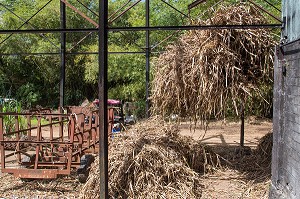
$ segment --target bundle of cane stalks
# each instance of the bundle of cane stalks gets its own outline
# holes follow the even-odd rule
[[[272,35],[271,30],[263,29],[211,29],[209,30],[192,30],[181,36],[177,42],[168,46],[166,52],[160,55],[155,63],[156,67],[152,87],[152,94],[151,98],[153,105],[153,114],[162,114],[166,116],[173,113],[190,118],[204,120],[212,116],[219,117],[224,116],[224,113],[228,107],[234,107],[237,116],[239,111],[238,105],[247,95],[248,99],[252,92],[261,93],[260,85],[272,83],[273,60],[273,50],[275,43],[274,35]],[[252,7],[241,3],[235,6],[225,7],[221,6],[216,12],[214,16],[208,20],[198,22],[199,25],[234,25],[266,24],[267,20],[259,11]]]
[[[111,198],[201,198],[202,188],[200,179],[201,175],[221,166],[218,156],[207,147],[192,139],[192,138],[180,136],[177,126],[165,125],[157,119],[154,119],[135,125],[133,129],[124,134],[114,138],[109,147],[109,194]],[[99,193],[99,160],[97,159],[91,170],[88,180],[81,193],[81,198],[97,198]]]

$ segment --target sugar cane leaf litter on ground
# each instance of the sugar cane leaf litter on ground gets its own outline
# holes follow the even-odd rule
[[[189,31],[179,38],[178,42],[167,47],[167,51],[157,58],[151,98],[153,107],[152,111],[153,115],[159,114],[164,116],[173,113],[199,120],[208,119],[212,115],[216,117],[224,116],[224,112],[227,107],[228,103],[232,103],[236,113],[238,113],[239,96],[249,95],[253,91],[260,92],[259,85],[272,80],[273,50],[275,43],[270,30],[262,29],[255,30],[219,30]],[[161,198],[200,198],[202,193],[201,175],[205,173],[221,167],[220,157],[208,147],[197,141],[179,135],[177,126],[167,126],[162,123],[163,119],[136,124],[133,129],[123,135],[114,138],[111,142],[109,148],[109,194],[111,198]],[[243,24],[262,24],[266,23],[265,17],[253,7],[241,4],[237,6],[221,7],[211,19],[199,22],[199,24],[206,25]],[[81,192],[81,198],[99,198],[99,162],[97,158],[88,180]],[[255,154],[261,154],[262,150],[258,150],[251,158],[256,158]]]
[[[250,181],[249,188],[254,188],[256,182],[260,184],[254,189],[267,190],[268,188],[269,173],[271,158],[272,134],[268,134],[262,138],[256,150],[249,156],[238,157],[226,150],[226,146],[222,149],[224,154],[230,154],[223,157],[214,152],[214,148],[206,145],[189,137],[179,135],[178,125],[165,123],[161,118],[152,118],[137,124],[127,131],[114,137],[109,144],[109,194],[110,198],[201,198],[204,189],[203,184],[203,177],[226,169],[239,171],[241,179],[245,178],[246,182]],[[99,160],[97,157],[95,162],[92,167],[87,183],[83,186],[80,194],[81,198],[98,198],[100,181]]]
[[[200,175],[221,166],[218,156],[207,146],[205,146],[191,138],[180,136],[177,126],[163,124],[162,119],[153,119],[136,125],[128,132],[123,135],[114,138],[110,144],[109,149],[109,193],[112,198],[146,198],[150,196],[154,198],[200,198],[202,193]],[[88,180],[83,189],[82,194],[83,198],[93,198],[97,196],[99,185],[99,162],[96,162],[92,169]]]

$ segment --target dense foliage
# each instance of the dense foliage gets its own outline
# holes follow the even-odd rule
[[[60,67],[60,55],[32,55],[24,54],[13,56],[0,56],[0,96],[14,98],[21,102],[25,109],[38,105],[54,107],[58,107],[59,97]],[[19,0],[0,0],[0,29],[4,30],[17,29],[33,29],[60,28],[60,8],[58,0],[35,0],[31,1]],[[135,101],[141,104],[145,103],[145,54],[110,54],[108,70],[109,98],[123,99],[127,101]],[[98,85],[97,81],[98,71],[98,56],[81,54],[82,55],[67,54],[66,59],[66,105],[77,105],[86,98],[91,100],[97,97]],[[0,54],[21,53],[60,53],[60,34],[54,33],[52,34],[0,34]],[[174,10],[162,0],[150,0],[150,26],[177,25],[186,25],[198,17],[208,18],[214,11],[214,9],[206,9],[217,2],[217,0],[209,0],[191,11],[188,18]],[[125,3],[129,2],[127,7],[137,1],[119,0],[109,0],[109,14],[112,27],[127,26],[145,26],[145,2],[141,1],[122,16],[115,19],[118,14],[122,12],[124,8],[116,14],[113,13],[120,9]],[[126,51],[143,52],[145,47],[145,32],[115,32],[109,34],[109,52],[122,52]],[[67,52],[94,52],[98,50],[97,39],[97,34],[91,33],[67,33]],[[157,56],[160,51],[164,50],[165,46],[176,40],[184,31],[152,31],[150,37],[153,57]],[[90,18],[97,22],[98,1],[78,0],[70,0],[69,2]],[[92,24],[71,9],[67,8],[67,28],[95,28]],[[176,0],[165,0],[183,13],[188,14],[187,6],[195,0],[180,1]],[[275,9],[262,0],[256,1],[278,16]],[[280,0],[269,0],[270,1],[280,8]],[[170,39],[163,41],[167,36],[173,34]],[[231,0],[228,4],[237,1]],[[36,12],[43,7],[42,11]],[[94,12],[89,11],[88,8]]]

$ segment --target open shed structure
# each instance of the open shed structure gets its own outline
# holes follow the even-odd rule
[[[283,26],[281,38],[281,43],[277,48],[274,70],[274,89],[273,122],[273,143],[272,166],[272,183],[270,195],[270,198],[300,198],[300,195],[298,190],[300,186],[300,164],[300,116],[299,112],[300,102],[299,90],[300,84],[300,70],[299,66],[300,60],[300,25],[299,21],[300,15],[300,2],[284,0],[282,5],[283,15]]]
[[[149,22],[150,13],[150,0],[140,1],[142,0],[135,1],[135,3],[141,2],[145,3],[145,26],[141,27],[110,27],[108,21],[108,0],[99,0],[99,20],[96,22],[90,20],[87,16],[80,12],[66,0],[57,0],[60,4],[60,28],[54,29],[36,29],[33,25],[31,29],[22,29],[22,27],[14,30],[0,30],[0,34],[4,34],[8,35],[15,34],[32,34],[55,33],[61,33],[61,44],[59,53],[61,58],[61,70],[60,93],[60,107],[64,107],[64,90],[65,74],[66,46],[66,33],[84,32],[89,33],[93,32],[98,34],[98,51],[92,53],[98,55],[99,67],[99,90],[98,90],[100,102],[99,107],[99,123],[98,130],[100,139],[99,143],[100,177],[101,181],[100,190],[99,189],[101,198],[108,198],[108,132],[109,126],[106,118],[108,118],[107,103],[107,79],[108,57],[108,33],[128,31],[145,31],[145,47],[144,51],[146,59],[146,89],[147,87],[146,99],[148,99],[149,75],[149,59],[151,51],[149,36],[151,31],[168,30],[189,30],[228,29],[250,29],[273,28],[281,27],[281,23],[273,24],[257,24],[247,25],[243,24],[237,25],[205,25],[201,26],[197,25],[188,26],[151,26]],[[78,29],[66,27],[66,6],[78,13],[91,23],[95,25],[95,28],[82,28]],[[205,2],[205,0],[197,0],[187,6],[189,10]],[[167,1],[161,0],[176,11],[181,12],[171,5]],[[28,24],[31,18],[24,21],[24,24]],[[6,55],[0,52],[1,57]],[[259,9],[265,10],[257,5]],[[279,116],[278,120],[283,120]],[[4,147],[2,142],[0,147]],[[282,106],[283,99],[280,102]],[[248,0],[251,4],[252,0]],[[297,18],[293,16],[293,20]],[[121,17],[122,13],[118,16]],[[283,112],[287,114],[289,112]],[[279,85],[278,80],[277,83]]]

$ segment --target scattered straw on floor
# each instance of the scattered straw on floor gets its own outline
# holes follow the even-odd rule
[[[201,198],[202,188],[200,181],[200,174],[214,169],[220,166],[220,162],[217,155],[212,152],[209,148],[189,138],[180,136],[177,126],[164,125],[157,120],[150,120],[137,125],[127,133],[118,137],[115,137],[110,146],[109,151],[109,195],[113,198]],[[90,173],[90,176],[81,193],[82,198],[97,198],[99,191],[99,163],[97,159]]]

